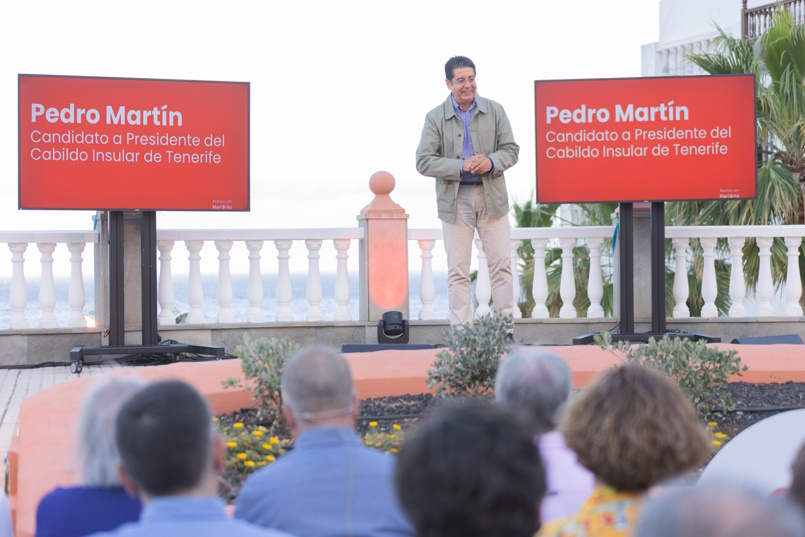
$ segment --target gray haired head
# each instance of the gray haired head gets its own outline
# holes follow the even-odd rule
[[[294,354],[284,368],[282,376],[282,393],[283,401],[292,411],[295,418],[300,424],[313,425],[325,421],[350,416],[354,409],[354,387],[349,365],[341,355],[326,347],[315,346],[302,349]]]
[[[107,487],[121,485],[117,471],[120,458],[115,435],[115,424],[118,413],[123,404],[135,393],[145,386],[145,381],[136,377],[104,377],[92,386],[83,401],[78,424],[76,444],[76,463],[78,471],[78,479],[83,485],[93,487]]]
[[[702,486],[685,488],[664,493],[655,500],[648,502],[638,522],[634,537],[755,537],[761,535],[765,537],[805,537],[805,520],[800,509],[783,498],[771,498],[741,487],[718,487]]]
[[[564,359],[557,355],[548,352],[530,353],[521,350],[508,356],[500,363],[495,381],[495,397],[498,402],[506,406],[518,409],[531,419],[537,435],[555,429],[561,413],[572,392],[572,381],[570,369]]]

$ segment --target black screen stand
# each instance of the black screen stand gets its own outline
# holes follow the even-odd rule
[[[129,355],[134,354],[169,355],[175,361],[181,353],[189,353],[220,358],[225,357],[225,348],[220,346],[204,346],[179,343],[159,344],[157,308],[157,262],[156,215],[155,211],[142,211],[141,219],[142,345],[125,345],[124,300],[124,254],[123,211],[109,211],[109,298],[110,304],[109,327],[109,345],[96,347],[77,346],[70,349],[71,372],[80,373],[84,364],[84,356],[95,355]]]
[[[619,211],[619,224],[618,239],[620,243],[619,259],[620,263],[620,291],[619,295],[620,305],[620,333],[612,333],[612,341],[647,342],[651,338],[660,339],[666,334],[670,337],[681,337],[694,340],[705,340],[712,343],[720,342],[721,338],[696,333],[666,332],[665,261],[665,237],[664,202],[651,202],[651,267],[652,329],[650,333],[634,334],[634,246],[633,207],[632,203],[621,203]],[[572,339],[573,345],[582,345],[594,343],[595,334],[586,334]]]

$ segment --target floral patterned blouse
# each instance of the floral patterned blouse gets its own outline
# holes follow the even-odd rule
[[[610,487],[599,485],[594,488],[593,492],[577,514],[568,518],[543,525],[536,537],[626,537],[633,533],[637,513],[642,501],[643,494],[632,492],[619,492]]]

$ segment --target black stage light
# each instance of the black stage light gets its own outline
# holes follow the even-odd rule
[[[407,344],[409,340],[409,326],[408,321],[403,319],[403,314],[398,311],[390,311],[383,313],[382,318],[378,323],[377,334],[379,344]]]

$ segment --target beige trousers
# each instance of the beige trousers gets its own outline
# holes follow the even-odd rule
[[[488,219],[484,197],[484,187],[480,185],[460,185],[458,192],[456,215],[457,219],[455,224],[442,222],[443,234],[448,266],[448,298],[450,321],[451,326],[467,324],[472,322],[472,308],[470,270],[474,233],[477,229],[488,264],[491,282],[492,296],[495,307],[504,314],[512,314],[514,305],[513,286],[510,257],[511,237],[511,230],[507,215],[496,219]]]

